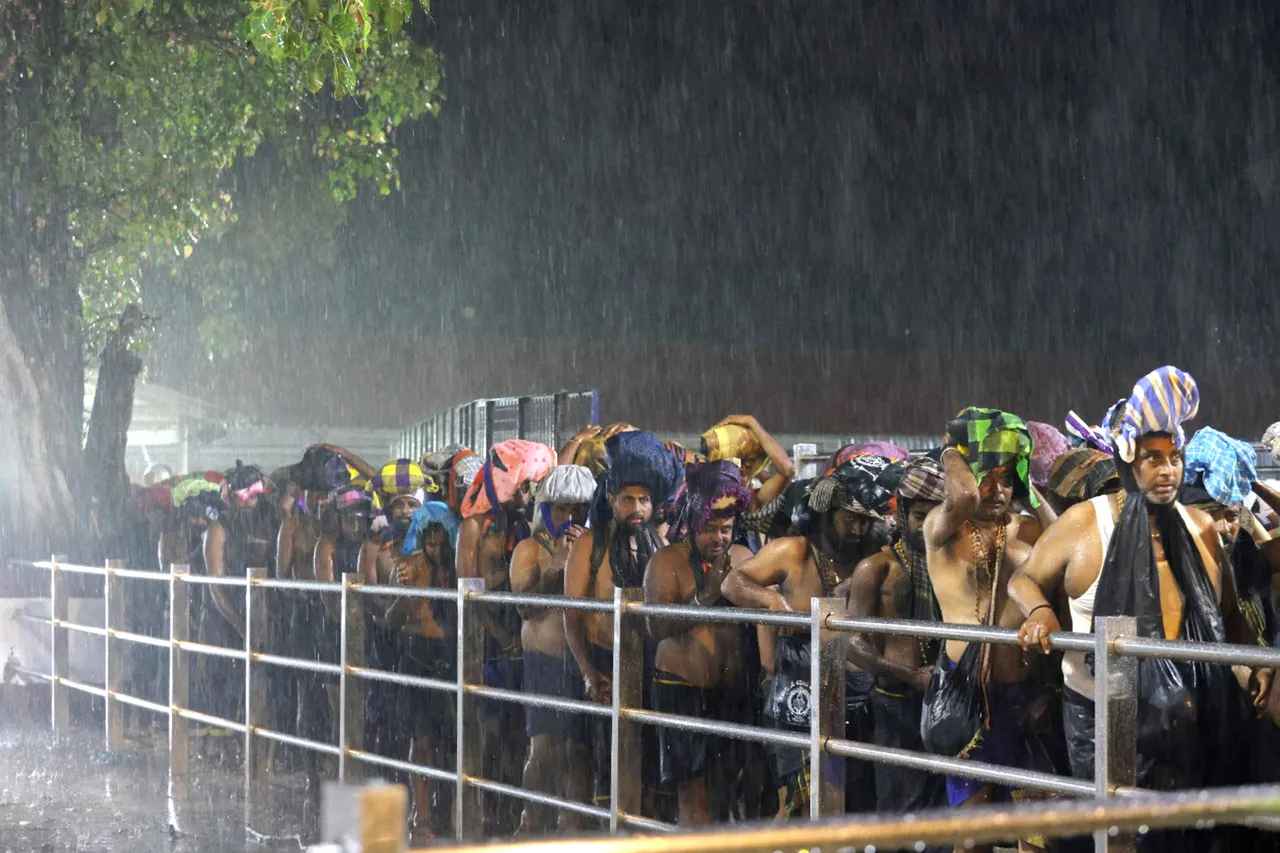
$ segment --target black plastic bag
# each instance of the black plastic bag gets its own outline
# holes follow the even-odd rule
[[[775,666],[764,708],[765,718],[776,726],[806,731],[810,724],[811,693],[810,687],[811,659],[810,638],[806,636],[778,637],[775,652]]]
[[[970,642],[958,663],[951,665],[944,643],[931,679],[925,693],[921,722],[921,737],[926,750],[935,754],[957,758],[971,745],[986,723],[986,712],[981,669],[983,657],[982,643]]]

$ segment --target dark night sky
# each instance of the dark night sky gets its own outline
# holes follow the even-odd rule
[[[253,342],[248,357],[213,368],[214,385],[257,419],[397,426],[469,397],[595,385],[605,394],[605,414],[672,429],[700,427],[731,409],[752,407],[783,429],[935,431],[958,405],[978,402],[1057,422],[1071,406],[1094,418],[1149,368],[1172,361],[1202,377],[1202,420],[1253,437],[1275,417],[1277,227],[1280,223],[1280,7],[1273,2],[969,2],[634,2],[437,0],[419,29],[445,54],[447,103],[440,117],[401,133],[403,194],[355,202],[334,252],[297,242],[298,262],[245,289],[243,304],[251,318],[290,318]],[[160,349],[173,357],[157,379],[179,385],[194,355],[168,337]],[[253,370],[265,359],[278,365],[269,377]]]

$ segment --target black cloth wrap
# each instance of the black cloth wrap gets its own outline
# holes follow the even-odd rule
[[[1237,738],[1245,712],[1240,692],[1227,666],[1200,662],[1188,663],[1153,658],[1139,660],[1139,714],[1138,727],[1139,785],[1160,789],[1185,788],[1229,784],[1238,776]],[[1225,642],[1224,618],[1200,553],[1176,505],[1151,505],[1138,489],[1130,465],[1120,464],[1117,468],[1126,497],[1099,577],[1094,609],[1094,618],[1119,615],[1136,617],[1139,636],[1164,638],[1164,631],[1151,520],[1159,534],[1169,566],[1184,599],[1181,639],[1196,642]],[[1222,584],[1234,583],[1231,571],[1222,573]]]

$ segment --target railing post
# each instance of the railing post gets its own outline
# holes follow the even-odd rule
[[[845,797],[845,759],[829,755],[825,749],[829,738],[844,739],[846,725],[845,670],[847,655],[847,634],[827,628],[828,617],[843,618],[847,604],[841,597],[811,599],[810,688],[810,817],[814,819],[843,814]]]
[[[124,689],[126,660],[122,652],[122,642],[116,639],[113,631],[126,629],[126,624],[122,580],[114,571],[125,567],[123,561],[108,559],[105,563],[106,572],[104,579],[104,625],[106,632],[104,639],[104,683],[105,691],[104,706],[105,748],[106,752],[119,752],[124,746],[124,705],[115,696]]]
[[[51,622],[50,631],[51,667],[51,726],[54,734],[63,734],[69,730],[69,688],[60,680],[69,677],[69,634],[59,623],[69,620],[69,593],[67,579],[61,573],[59,565],[67,560],[66,555],[52,555],[50,577],[50,608]]]
[[[180,647],[178,643],[190,641],[190,586],[186,581],[190,567],[184,563],[170,566],[169,594],[170,608],[169,620],[170,632],[169,665],[169,759],[171,776],[179,779],[187,776],[189,761],[189,734],[186,722],[179,714],[179,710],[189,708],[189,653]]]
[[[1116,639],[1137,635],[1136,618],[1114,616],[1095,618],[1093,624],[1095,635],[1095,774],[1096,796],[1102,798],[1111,797],[1116,786],[1135,786],[1137,782],[1137,703],[1138,659],[1117,654],[1114,649]],[[1098,830],[1094,835],[1096,853],[1134,853],[1137,845],[1132,832],[1112,834],[1105,830]]]
[[[458,778],[455,796],[455,833],[458,840],[479,839],[484,833],[480,791],[467,783],[472,778],[482,776],[483,764],[481,721],[477,701],[467,694],[466,685],[483,684],[484,629],[473,609],[478,605],[468,601],[468,593],[484,591],[484,580],[480,578],[458,578],[457,621],[458,640],[457,682],[456,769]]]
[[[360,763],[349,758],[349,750],[364,750],[364,715],[366,688],[364,681],[351,673],[349,668],[366,666],[364,611],[362,597],[352,588],[363,580],[359,573],[344,573],[342,577],[341,608],[341,661],[342,669],[339,686],[339,744],[342,750],[339,757],[339,782],[344,783],[361,776]]]
[[[614,589],[614,619],[610,764],[611,795],[610,800],[610,832],[625,830],[624,816],[640,814],[642,803],[642,734],[640,725],[626,718],[624,710],[642,707],[644,668],[644,620],[628,613],[627,605],[643,601],[643,590],[639,588]]]
[[[256,671],[254,654],[260,651],[266,636],[266,590],[255,583],[267,577],[266,568],[249,568],[246,573],[245,602],[245,624],[244,646],[246,654],[245,665],[245,730],[243,755],[246,827],[251,828],[257,824],[258,810],[265,798],[266,769],[265,764],[268,753],[264,742],[255,739],[255,730],[267,726],[267,679]]]

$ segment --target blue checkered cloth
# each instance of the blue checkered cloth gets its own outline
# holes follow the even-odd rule
[[[1251,444],[1231,437],[1210,427],[1203,427],[1195,433],[1185,448],[1184,482],[1191,483],[1202,477],[1204,488],[1215,501],[1227,506],[1243,502],[1257,478],[1255,450]]]

